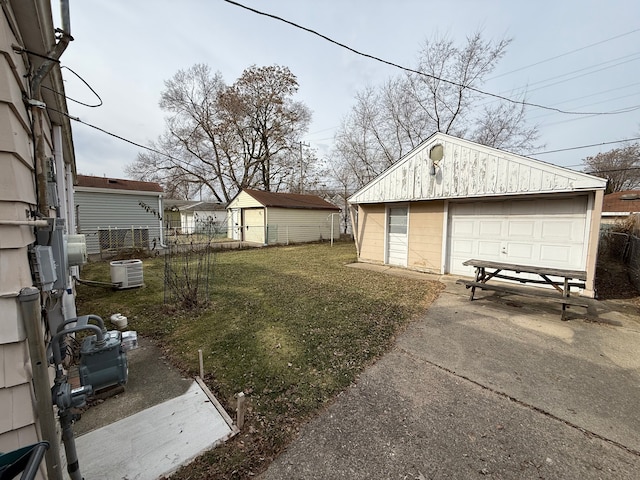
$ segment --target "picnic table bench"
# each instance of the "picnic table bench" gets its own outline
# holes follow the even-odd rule
[[[586,271],[572,270],[514,264],[483,260],[473,259],[464,261],[462,265],[475,267],[475,281],[459,279],[456,283],[465,285],[466,289],[471,289],[470,300],[474,299],[476,288],[501,292],[545,298],[562,304],[562,318],[564,321],[567,306],[577,306],[588,308],[590,304],[585,300],[571,296],[571,287],[585,288]],[[527,291],[521,288],[515,288],[506,283],[496,284],[487,284],[491,279],[502,279],[514,281],[524,285],[530,284],[539,285],[550,285],[555,290],[546,290],[538,289]],[[517,276],[524,273],[538,275],[534,278]],[[549,278],[555,277],[561,280]]]

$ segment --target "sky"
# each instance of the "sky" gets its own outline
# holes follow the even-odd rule
[[[529,107],[526,120],[539,128],[541,149],[527,155],[554,164],[579,169],[584,158],[622,145],[601,143],[640,137],[640,3],[636,0],[453,0],[437,2],[425,0],[237,0],[241,4],[283,18],[313,30],[361,52],[408,67],[414,67],[421,45],[437,36],[447,36],[460,46],[478,29],[488,39],[512,38],[511,45],[482,90],[513,98],[526,87],[528,102],[565,110],[603,113],[639,107],[624,114],[570,115]],[[77,73],[81,79],[65,68],[63,74],[70,115],[135,143],[148,145],[163,132],[166,114],[158,106],[164,83],[177,72],[202,62],[221,73],[227,85],[233,83],[248,66],[286,65],[298,78],[299,90],[295,97],[312,110],[312,122],[304,141],[317,150],[320,159],[330,159],[335,131],[353,106],[356,92],[402,74],[399,69],[358,55],[289,24],[253,13],[221,0],[92,0],[70,0],[71,32],[74,39],[61,58],[61,64]],[[125,168],[144,150],[77,122],[72,123],[78,173],[126,179]],[[97,101],[87,84],[100,95],[103,105],[94,109],[69,100],[93,104]],[[551,153],[541,153],[594,144],[598,146]],[[55,13],[58,2],[51,2]]]

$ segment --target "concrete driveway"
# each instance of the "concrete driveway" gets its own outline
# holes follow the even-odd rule
[[[580,310],[566,323],[560,320],[560,305],[529,298],[479,292],[477,301],[469,302],[467,291],[450,277],[443,277],[446,289],[430,309],[398,338],[395,348],[369,369],[323,413],[304,427],[300,435],[260,478],[265,479],[442,479],[446,478],[555,479],[640,479],[640,325],[636,308],[618,309],[598,302],[588,322]]]

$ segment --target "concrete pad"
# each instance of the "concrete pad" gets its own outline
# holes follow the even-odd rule
[[[221,414],[197,382],[193,382],[190,388],[182,395],[154,406],[78,437],[76,441],[81,472],[84,478],[95,480],[106,479],[152,480],[171,473],[203,452],[212,448],[232,435],[232,430]]]

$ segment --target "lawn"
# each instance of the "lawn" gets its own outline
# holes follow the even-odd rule
[[[344,266],[357,260],[353,243],[336,243],[223,251],[215,254],[209,306],[197,311],[184,311],[172,305],[164,305],[163,279],[164,261],[162,257],[144,260],[145,288],[123,291],[79,286],[78,312],[96,314],[107,318],[116,311],[129,317],[129,327],[143,336],[152,336],[161,342],[172,362],[191,377],[199,373],[197,350],[203,349],[206,382],[230,414],[235,408],[234,395],[243,390],[250,402],[244,430],[227,444],[204,455],[171,478],[246,478],[258,473],[293,439],[300,425],[352,383],[363,369],[391,347],[396,334],[429,306],[443,288],[440,283],[392,276]],[[109,282],[109,264],[105,262],[87,264],[82,271],[82,278]]]

